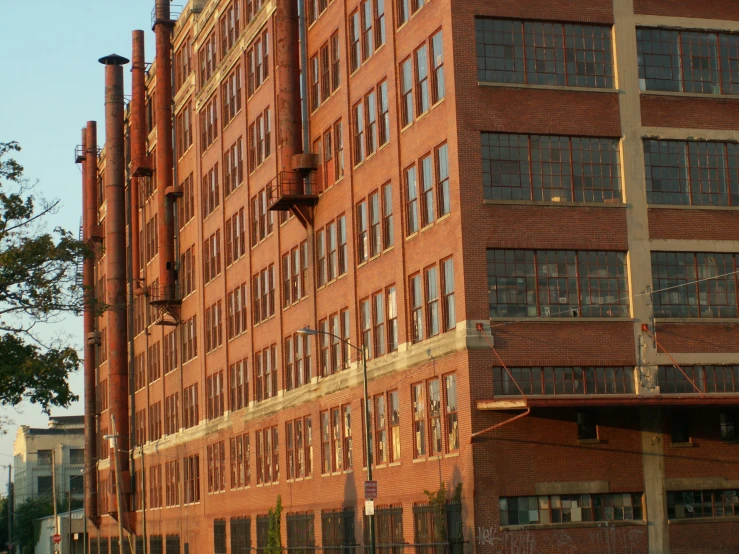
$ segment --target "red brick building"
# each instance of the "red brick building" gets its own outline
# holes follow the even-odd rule
[[[109,283],[119,257],[123,196],[111,201],[113,156],[110,147],[84,169],[86,178],[99,171],[99,186],[84,199],[99,208],[86,231],[106,239],[93,267],[97,299],[113,306],[86,328],[96,364],[87,370],[97,397],[88,444],[102,446],[89,473],[98,495],[88,510],[96,526],[90,552],[116,551],[120,500],[124,534],[155,552],[235,552],[267,548],[268,513],[282,497],[282,546],[303,549],[369,544],[363,503],[366,460],[361,346],[366,348],[374,476],[378,484],[375,521],[377,548],[428,550],[441,541],[453,552],[528,553],[739,552],[739,454],[736,431],[739,384],[738,309],[739,213],[739,7],[724,0],[461,1],[457,0],[306,0],[300,9],[285,0],[191,0],[176,20],[156,14],[160,43],[144,84],[135,85],[127,120],[126,188],[131,194],[129,303],[111,302]],[[447,515],[441,519],[424,492],[442,488],[448,491]],[[112,434],[116,413],[119,458],[101,437]],[[129,335],[111,317],[126,310]]]

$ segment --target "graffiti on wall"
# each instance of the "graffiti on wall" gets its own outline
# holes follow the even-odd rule
[[[485,551],[490,551],[494,554],[589,554],[596,552],[600,554],[641,554],[645,551],[642,546],[644,531],[640,529],[605,526],[587,530],[585,534],[577,533],[577,540],[565,529],[550,533],[539,533],[529,530],[516,530],[506,531],[494,526],[477,528],[476,544]]]

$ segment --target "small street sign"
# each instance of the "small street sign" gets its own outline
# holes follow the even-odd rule
[[[54,544],[60,544],[62,539],[61,535],[57,533],[52,536],[52,541],[53,539]]]
[[[377,481],[374,480],[370,481],[365,481],[364,485],[365,493],[365,500],[373,500],[377,498],[378,490]]]
[[[374,504],[374,500],[365,500],[365,515],[366,515],[370,516],[375,514]]]

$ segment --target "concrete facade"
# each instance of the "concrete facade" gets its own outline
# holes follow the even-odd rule
[[[242,2],[239,33],[227,33],[235,0],[187,4],[174,29],[176,139],[174,177],[178,192],[175,225],[182,302],[171,321],[157,307],[147,308],[160,277],[156,250],[157,198],[144,192],[139,217],[142,290],[135,295],[131,411],[133,511],[126,524],[141,537],[145,509],[148,538],[173,540],[170,552],[232,552],[233,523],[247,517],[252,547],[262,548],[260,521],[281,495],[283,506],[282,545],[295,541],[287,517],[312,511],[314,544],[328,547],[328,510],[352,508],[356,543],[363,541],[364,437],[361,364],[351,350],[332,371],[333,347],[309,336],[311,369],[296,386],[294,345],[302,328],[335,330],[354,344],[376,347],[380,328],[388,351],[391,313],[396,315],[398,349],[369,359],[369,393],[375,403],[397,398],[399,422],[373,423],[374,452],[387,451],[387,460],[376,465],[377,505],[400,510],[401,532],[392,542],[424,543],[417,514],[429,491],[460,486],[465,551],[485,553],[720,553],[739,551],[739,452],[734,432],[739,391],[736,265],[716,272],[696,267],[695,278],[660,282],[651,261],[655,252],[739,256],[739,213],[728,192],[739,185],[735,155],[739,94],[650,91],[639,69],[638,33],[645,29],[726,34],[729,42],[739,34],[739,12],[728,1],[582,0],[569,1],[379,0],[384,9],[384,34],[378,34],[378,1],[370,0],[367,20],[360,0],[319,1],[307,32],[308,84],[310,150],[322,154],[314,182],[319,198],[305,226],[299,212],[266,212],[266,192],[280,178],[278,113],[282,106],[275,81],[277,0]],[[565,157],[538,157],[528,137],[527,164],[480,144],[510,136],[600,140],[613,144],[615,195],[606,199],[533,198],[536,183],[562,176],[575,190],[574,146]],[[707,171],[691,173],[696,193],[718,194],[718,202],[651,202],[657,173],[647,174],[646,140],[725,145],[725,158],[706,156]],[[519,40],[544,41],[529,50],[517,43],[488,56],[514,57],[519,46],[527,81],[548,74],[549,84],[480,79],[481,31],[475,26],[484,21],[513,21],[524,29]],[[560,70],[550,38],[583,30],[607,33],[602,47],[611,82],[600,88],[566,81],[564,56]],[[112,460],[106,443],[98,460],[100,527],[93,534],[92,552],[106,552],[117,536]],[[98,435],[110,433],[105,314],[98,320]],[[311,420],[311,471],[291,476],[297,455],[288,434]],[[498,176],[530,172],[532,198],[502,198]],[[701,317],[667,313],[682,300],[659,294],[692,286]],[[489,257],[514,250],[520,265],[498,276]],[[387,83],[388,113],[366,114],[383,93]],[[591,254],[623,265],[584,269]],[[230,179],[233,147],[241,151],[241,177]],[[370,35],[352,36],[352,24],[372,20]],[[723,278],[735,281],[707,292],[698,284]],[[380,208],[377,225],[367,211],[377,191]],[[153,160],[159,136],[152,124],[147,142]],[[159,77],[154,66],[147,75],[149,98]],[[739,75],[727,69],[720,86],[729,87]],[[104,250],[94,280],[105,282]],[[402,74],[411,59],[410,97]],[[721,385],[708,383],[707,373],[724,375]],[[98,216],[104,227],[107,207],[102,197]],[[448,197],[445,193],[441,166],[448,166]],[[370,324],[365,326],[364,300],[370,300]],[[434,186],[423,188],[427,168]],[[421,207],[429,197],[434,217]],[[414,166],[418,185],[408,187]],[[409,97],[413,118],[404,116]],[[420,312],[414,292],[420,282]],[[231,378],[243,366],[244,380]]]
[[[56,468],[56,486],[58,499],[65,499],[72,485],[73,494],[81,498],[83,493],[81,472],[84,468],[83,456],[85,447],[84,434],[84,423],[81,416],[50,417],[48,428],[33,428],[23,425],[18,428],[13,450],[14,458],[13,466],[15,493],[15,504],[18,505],[29,499],[33,499],[43,496],[51,496],[52,451]]]

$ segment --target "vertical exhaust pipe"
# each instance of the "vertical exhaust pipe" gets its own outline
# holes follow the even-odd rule
[[[95,314],[95,286],[94,279],[95,259],[90,256],[83,261],[83,283],[85,299],[84,318],[85,350],[84,348],[85,442],[84,459],[85,517],[97,526],[98,522],[97,482],[96,381]],[[98,239],[97,186],[97,135],[96,122],[88,121],[82,136],[82,152],[85,158],[82,165],[83,181],[83,238],[91,247],[91,241]]]
[[[173,205],[174,192],[173,173],[172,108],[173,96],[171,76],[172,72],[171,49],[171,37],[173,24],[171,20],[169,0],[156,0],[154,29],[156,44],[156,74],[155,121],[157,132],[156,159],[157,203],[158,214],[159,280],[160,291],[156,295],[158,300],[175,300],[174,220]]]
[[[131,234],[132,272],[135,288],[139,288],[139,283],[141,268],[139,264],[140,256],[139,231],[140,187],[143,179],[151,175],[151,170],[149,160],[146,154],[146,141],[147,137],[145,119],[145,73],[144,32],[140,30],[134,30],[132,36],[132,89],[130,125],[132,166],[133,172],[130,182],[131,192]]]
[[[106,134],[106,158],[105,181],[107,204],[105,239],[107,265],[106,300],[109,306],[108,315],[108,349],[110,410],[116,421],[117,447],[113,454],[121,473],[115,476],[121,495],[125,500],[123,510],[128,511],[130,492],[130,475],[128,451],[130,447],[129,435],[128,398],[129,385],[127,343],[127,327],[125,209],[124,91],[123,84],[123,66],[130,61],[122,56],[112,54],[99,60],[105,67],[105,112]],[[114,498],[110,505],[116,506]],[[119,519],[125,514],[116,514]]]
[[[278,0],[274,21],[275,29],[275,68],[278,106],[276,126],[279,172],[293,172],[293,157],[301,151],[301,111],[299,69],[300,65],[298,9],[295,0]],[[307,72],[307,66],[302,70]]]

